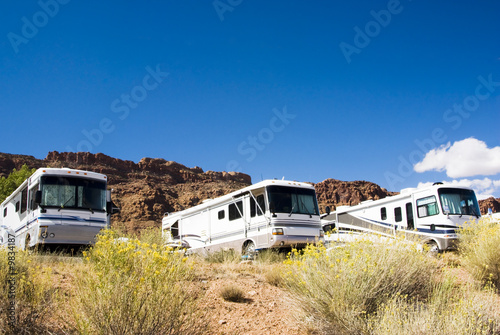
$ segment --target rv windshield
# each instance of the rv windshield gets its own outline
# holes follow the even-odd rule
[[[46,176],[41,178],[41,190],[42,192],[41,207],[51,207],[79,209],[87,209],[93,211],[105,211],[106,207],[106,183],[90,179],[61,177],[55,176]]]
[[[448,213],[454,215],[469,215],[480,216],[480,211],[479,207],[474,191],[465,189],[442,188],[438,190],[438,192],[440,197],[443,213]]]
[[[268,190],[269,203],[274,203],[274,210],[276,213],[299,214],[319,215],[318,207],[315,192],[314,190],[282,186],[270,186],[266,189]]]

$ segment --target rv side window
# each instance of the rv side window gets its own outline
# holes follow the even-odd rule
[[[15,212],[19,212],[20,208],[20,203],[18,200],[15,204]]]
[[[416,200],[417,207],[418,218],[439,214],[439,212],[435,196],[430,196],[428,197],[423,198]]]
[[[3,216],[6,217],[7,215],[7,208],[4,208],[4,211]]]
[[[401,207],[398,207],[394,209],[395,219],[396,222],[398,222],[402,221],[402,214]]]
[[[265,199],[263,194],[256,197],[258,206],[257,209],[257,215],[259,216],[265,214],[262,212],[266,210],[265,203]]]
[[[218,212],[218,219],[221,220],[225,218],[225,212],[226,211],[222,210]]]
[[[235,203],[237,204],[230,204],[229,207],[229,219],[230,221],[238,219],[242,217],[243,209],[243,204],[241,200],[237,202]]]
[[[387,212],[385,207],[382,207],[380,213],[381,211],[381,220],[386,220],[387,218]]]
[[[39,205],[35,203],[35,196],[36,192],[38,189],[38,185],[37,185],[30,189],[29,204],[29,208],[32,210],[36,209],[38,206]]]
[[[22,190],[21,205],[21,214],[25,212],[26,212],[27,208],[28,198],[27,200],[28,194],[28,189],[26,188]]]
[[[407,222],[407,227],[410,229],[414,229],[414,223],[412,207],[412,203],[410,202],[405,204],[406,208]]]
[[[265,210],[264,195],[260,195],[256,197],[257,203],[255,201],[253,197],[251,198],[250,199],[250,205],[251,217],[259,216],[263,215],[263,211]]]
[[[176,239],[179,238],[179,232],[178,221],[176,221],[171,227],[170,229],[172,237],[172,238]]]

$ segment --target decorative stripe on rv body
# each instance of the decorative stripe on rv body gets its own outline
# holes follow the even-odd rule
[[[33,219],[28,222],[28,225],[29,225],[36,221],[37,220],[43,221],[48,220],[55,220],[74,221],[92,223],[106,223],[106,219],[83,219],[79,217],[75,216],[65,216],[61,217],[57,216],[41,216]],[[25,224],[15,231],[16,233],[28,226]]]
[[[345,214],[339,214],[339,222],[344,224],[348,224],[361,227],[367,229],[378,231],[382,233],[388,233],[393,232],[395,227],[399,226],[395,224],[382,222],[375,220],[362,217],[356,217],[350,214],[343,213]],[[436,226],[436,230],[432,230],[429,228],[417,228],[416,231],[419,232],[433,234],[456,234],[455,229],[437,229],[440,228],[452,228],[452,226],[448,226]],[[415,230],[406,230],[404,231],[411,232]],[[347,221],[342,217],[347,216]]]

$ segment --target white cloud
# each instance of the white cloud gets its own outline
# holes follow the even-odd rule
[[[483,179],[477,179],[469,180],[471,179],[466,179],[447,181],[443,181],[443,184],[448,185],[469,187],[475,190],[478,200],[481,200],[496,196],[494,194],[500,191],[500,180],[493,180],[489,178],[485,178]],[[430,186],[434,183],[432,182],[421,183],[418,184],[418,187],[423,187]]]
[[[485,142],[476,139],[472,137],[450,144],[443,145],[436,149],[431,150],[427,153],[422,161],[414,165],[414,170],[419,173],[433,170],[441,172],[446,171],[447,176],[451,178],[460,178],[481,175],[494,175],[500,173],[500,147],[488,148]]]

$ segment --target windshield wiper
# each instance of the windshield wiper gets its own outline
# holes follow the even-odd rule
[[[295,205],[293,205],[290,213],[289,214],[289,218],[291,216],[295,207]]]
[[[85,199],[84,197],[82,200],[82,203],[87,206],[89,206],[89,207],[88,209],[92,212],[90,213],[94,214],[94,210],[89,205]]]
[[[308,211],[307,206],[304,205],[306,204],[304,204],[302,199],[300,199],[301,203],[304,207],[307,213],[309,214],[310,218],[312,218],[312,214]]]
[[[65,207],[67,203],[73,199],[73,196],[71,197],[62,205],[61,206],[58,210],[59,211]]]
[[[478,215],[474,207],[475,206],[472,206],[470,207],[472,215],[476,216],[477,219],[478,217],[479,219],[480,215]]]

